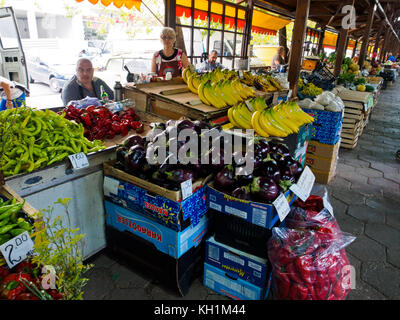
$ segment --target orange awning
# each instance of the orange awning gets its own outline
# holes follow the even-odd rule
[[[323,48],[336,49],[337,40],[338,38],[338,34],[332,32],[326,31],[325,32],[323,44]]]
[[[140,11],[141,3],[143,1],[139,0],[86,0],[95,5],[100,2],[102,4],[107,7],[108,6],[112,3],[115,7],[120,8],[123,6],[124,6],[128,9],[132,9],[134,7],[139,11]],[[74,0],[79,3],[85,1],[83,0]]]
[[[277,31],[291,22],[291,20],[268,14],[256,9],[253,10],[252,28],[252,32],[263,34],[276,35]],[[195,0],[194,5],[194,15],[195,19],[208,20],[208,0]],[[177,17],[191,17],[191,0],[176,0],[176,13]],[[210,16],[211,21],[222,23],[223,4],[211,1]],[[225,23],[231,27],[235,27],[235,7],[225,4]],[[245,25],[245,9],[238,9],[237,22],[237,29],[242,30]]]

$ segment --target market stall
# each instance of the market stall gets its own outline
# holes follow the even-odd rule
[[[38,229],[32,237],[41,260],[34,262],[44,262],[45,245],[55,239],[40,233],[39,223],[30,225],[18,213],[36,216],[36,208],[52,207],[56,199],[62,206],[46,211],[62,216],[61,220],[86,235],[79,263],[105,248],[113,254],[134,264],[143,266],[182,296],[186,295],[195,276],[202,272],[204,286],[233,299],[264,300],[269,296],[283,300],[345,300],[351,288],[350,267],[345,248],[356,238],[340,229],[325,186],[335,177],[339,147],[354,149],[382,89],[384,78],[370,77],[364,59],[357,64],[344,57],[348,34],[341,29],[337,37],[321,31],[319,47],[334,44],[340,48],[331,72],[321,59],[311,61],[303,57],[307,18],[312,17],[322,24],[338,26],[338,20],[319,17],[321,6],[312,7],[309,0],[273,1],[281,5],[272,5],[263,1],[250,1],[243,9],[223,1],[215,1],[222,6],[213,7],[210,1],[201,1],[194,6],[187,1],[166,2],[166,25],[175,26],[176,17],[188,13],[218,20],[228,18],[227,23],[239,22],[244,36],[240,58],[246,60],[251,29],[265,30],[253,6],[273,11],[276,23],[286,25],[289,18],[296,19],[288,73],[257,74],[244,68],[233,70],[226,69],[200,73],[191,65],[183,70],[182,76],[171,80],[155,76],[147,83],[127,83],[122,90],[126,102],[97,101],[98,105],[83,100],[63,108],[43,111],[23,107],[0,112],[2,143],[0,163],[6,186],[1,188],[0,213],[2,244],[7,243],[34,226]],[[14,273],[14,265],[1,269],[1,279],[10,291],[6,277]],[[365,35],[372,30],[374,12],[370,7]],[[240,148],[234,151],[226,141],[240,137]],[[40,294],[35,298],[48,299],[48,295]],[[19,283],[22,271],[15,270]],[[277,19],[276,14],[284,15],[286,19]],[[61,297],[52,291],[53,300]],[[178,139],[181,132],[191,133]],[[202,140],[210,143],[203,149]],[[6,291],[8,300],[15,297]],[[229,11],[229,4],[236,10]]]

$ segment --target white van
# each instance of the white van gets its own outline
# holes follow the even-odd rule
[[[22,46],[14,12],[12,7],[4,7],[0,9],[0,75],[12,81],[18,82],[28,88],[29,88],[28,73],[27,74],[26,59]]]

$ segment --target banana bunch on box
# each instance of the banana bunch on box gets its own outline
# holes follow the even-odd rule
[[[244,72],[243,73],[243,77],[241,80],[241,82],[249,86],[254,87],[259,90],[265,92],[271,92],[280,91],[283,89],[282,88],[279,82],[275,80],[272,76],[268,75],[258,75],[256,76],[251,73],[252,72],[246,71]]]
[[[237,77],[235,78],[236,72],[227,70],[228,71],[218,69],[201,75],[191,71],[189,67],[183,71],[183,80],[187,83],[188,87],[193,93],[197,94],[202,102],[207,105],[213,106],[217,108],[223,108],[227,106],[232,106],[255,95],[255,91],[248,86],[241,83]]]
[[[301,109],[296,102],[282,102],[275,106],[270,108],[266,104],[264,98],[258,97],[238,104],[232,107],[228,111],[228,118],[233,126],[243,129],[254,129],[258,135],[266,137],[272,136],[277,137],[285,137],[293,133],[297,133],[300,127],[314,121],[313,117],[310,116]]]

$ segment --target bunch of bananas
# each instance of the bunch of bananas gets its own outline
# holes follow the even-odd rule
[[[187,84],[191,92],[198,94],[200,99],[204,104],[216,107],[217,108],[223,108],[227,106],[232,106],[242,101],[255,95],[255,91],[251,88],[241,83],[238,78],[234,78],[231,70],[223,71],[219,69],[201,75],[191,71],[188,66],[183,73],[183,79]]]
[[[233,126],[243,129],[253,129],[260,135],[266,137],[272,136],[277,137],[285,137],[293,133],[297,133],[299,129],[302,125],[310,123],[315,120],[301,109],[296,102],[282,102],[272,108],[268,108],[263,97],[258,97],[248,101],[248,104],[243,102],[236,105],[228,110],[228,118]]]
[[[261,91],[268,92],[280,91],[283,89],[282,88],[278,81],[275,80],[272,76],[268,75],[259,75],[255,76],[250,72],[249,71],[245,71],[244,73],[243,71],[243,77],[240,81],[245,84],[249,86],[254,87],[259,90]]]

